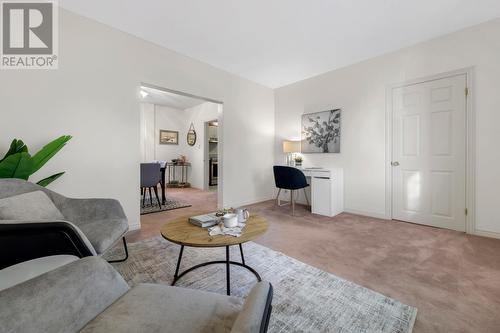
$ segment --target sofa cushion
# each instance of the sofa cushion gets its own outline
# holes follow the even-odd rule
[[[78,260],[78,257],[71,255],[55,255],[53,256],[43,257],[23,262],[0,270],[0,291],[8,288],[23,282],[67,264],[76,260]]]
[[[128,223],[126,219],[104,219],[100,220],[95,220],[80,224],[80,228],[90,241],[95,250],[98,254],[102,254],[124,235],[128,229]]]
[[[99,257],[86,257],[53,270],[7,289],[0,291],[0,331],[12,333],[50,332],[55,333],[68,333],[77,332],[129,290],[128,285],[116,270],[109,264]]]
[[[43,191],[34,191],[0,199],[0,220],[64,220],[64,217],[51,200]]]
[[[174,332],[178,333],[205,332],[230,332],[234,322],[242,306],[243,300],[239,298],[183,288],[162,285],[140,284],[132,289],[83,328],[82,333],[111,332]]]

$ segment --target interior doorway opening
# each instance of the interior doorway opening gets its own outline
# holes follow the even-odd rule
[[[221,162],[222,158],[221,131],[223,112],[222,102],[143,83],[139,91],[140,114],[141,198],[141,216],[167,214],[172,211],[188,213],[195,210],[217,209],[222,203],[222,181]],[[199,197],[204,197],[204,207],[196,207]],[[144,223],[143,217],[140,224]]]
[[[219,124],[217,119],[205,122],[205,135],[204,139],[206,143],[205,147],[204,168],[205,176],[204,185],[204,189],[210,191],[218,191],[219,171]]]

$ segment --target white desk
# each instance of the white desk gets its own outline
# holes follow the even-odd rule
[[[339,168],[306,168],[296,167],[304,173],[310,185],[310,193],[308,196],[310,199],[312,213],[331,217],[340,214],[344,210],[343,187],[343,169]],[[300,191],[298,191],[298,202],[305,203],[305,198],[302,198]]]
[[[311,209],[312,213],[331,217],[340,214],[344,208],[343,197],[343,170],[339,168],[333,168],[329,169],[323,168],[304,168],[301,169],[310,182],[311,188]]]

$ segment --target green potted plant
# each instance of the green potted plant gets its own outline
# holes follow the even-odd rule
[[[37,171],[60,150],[61,150],[72,137],[68,135],[64,135],[54,140],[46,145],[39,151],[33,155],[30,154],[26,145],[22,140],[16,139],[13,140],[8,151],[0,161],[0,178],[15,178],[27,180],[33,174]],[[45,187],[64,174],[64,172],[60,172],[38,181],[37,184]]]
[[[298,155],[294,157],[295,165],[296,166],[301,166],[302,164],[303,159],[302,156]]]

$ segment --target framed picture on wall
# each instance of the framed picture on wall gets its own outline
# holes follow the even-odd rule
[[[340,130],[341,114],[341,109],[330,110],[302,115],[302,129],[301,152],[304,153],[340,153],[340,142],[341,134]]]
[[[178,141],[179,133],[178,131],[166,130],[160,130],[159,139],[159,144],[163,144],[178,145]]]

